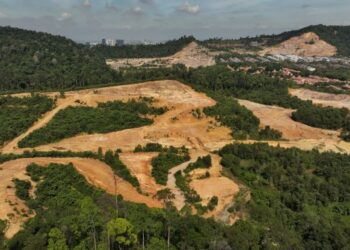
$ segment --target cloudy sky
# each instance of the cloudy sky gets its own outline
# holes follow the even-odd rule
[[[312,24],[329,24],[350,25],[350,0],[187,0],[75,0],[0,0],[0,25],[7,25],[64,35],[77,41],[88,41],[99,40],[103,37],[131,40],[142,40],[161,41],[187,34],[192,34],[200,39],[215,37],[236,38],[242,36],[272,33],[298,28]]]

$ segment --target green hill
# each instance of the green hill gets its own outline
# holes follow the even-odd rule
[[[106,66],[103,58],[95,54],[86,46],[78,44],[71,40],[62,37],[40,32],[29,31],[21,29],[8,27],[0,27],[0,91],[17,90],[26,90],[57,89],[81,87],[94,84],[107,83],[113,81],[116,73],[111,70]]]

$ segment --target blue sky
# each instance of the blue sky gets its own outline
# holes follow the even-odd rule
[[[160,41],[192,34],[200,39],[215,37],[235,38],[250,35],[277,33],[283,31],[302,27],[312,24],[329,24],[350,25],[350,0],[187,0],[61,0],[0,0],[0,25],[9,25],[23,28],[43,31],[63,35],[78,41],[86,41],[99,40],[103,37],[131,40],[144,40]]]

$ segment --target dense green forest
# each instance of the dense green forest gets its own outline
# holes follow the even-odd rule
[[[82,87],[94,84],[105,84],[117,80],[118,74],[107,67],[104,58],[91,51],[88,47],[76,43],[63,37],[40,32],[29,31],[16,28],[6,27],[0,27],[0,91],[60,89]]]
[[[182,49],[191,42],[196,40],[193,36],[183,36],[181,38],[153,45],[126,45],[118,46],[118,45],[111,47],[112,46],[99,45],[92,48],[92,50],[94,53],[107,59],[113,58],[146,58],[163,57],[170,56],[176,53]]]
[[[152,124],[153,120],[141,117],[141,115],[158,115],[165,112],[165,108],[155,108],[151,106],[151,101],[147,99],[141,99],[139,100],[132,100],[125,103],[120,101],[109,102],[105,103],[99,103],[96,108],[82,106],[72,107],[72,106],[58,112],[56,115],[46,126],[35,131],[19,142],[19,147],[33,147],[58,141],[62,139],[71,137],[81,133],[86,133],[90,134],[95,133],[106,133],[131,128],[139,127]]]
[[[350,243],[350,223],[349,219],[350,211],[350,189],[348,184],[350,180],[350,157],[346,155],[333,153],[320,153],[316,151],[303,151],[295,148],[287,149],[270,147],[266,144],[244,145],[226,145],[220,152],[223,166],[246,185],[251,191],[251,202],[237,207],[249,214],[249,218],[244,222],[245,228],[251,234],[249,245],[262,246],[261,237],[275,243],[276,247],[282,249],[346,249]],[[246,249],[246,242],[241,249]]]
[[[37,95],[32,95],[34,96],[20,98],[18,97],[4,96],[0,97],[0,146],[6,142],[16,137],[24,132],[43,114],[53,108],[54,104],[53,100],[46,97]]]

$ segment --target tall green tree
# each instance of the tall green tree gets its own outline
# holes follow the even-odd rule
[[[61,231],[61,230],[57,228],[54,228],[50,230],[49,235],[48,246],[48,250],[68,250],[68,247],[66,243],[66,239],[64,235]]]

